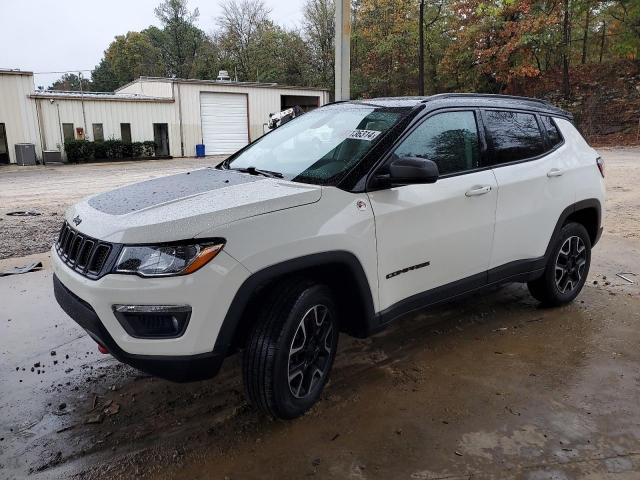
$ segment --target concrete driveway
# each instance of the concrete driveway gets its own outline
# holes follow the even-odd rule
[[[302,418],[291,422],[273,421],[256,413],[243,399],[239,359],[231,356],[216,379],[191,384],[175,384],[151,378],[98,353],[95,344],[56,306],[52,293],[46,253],[0,261],[0,270],[37,258],[46,262],[44,271],[0,278],[0,478],[235,478],[498,479],[640,479],[640,287],[615,276],[620,272],[640,272],[640,191],[640,149],[606,150],[609,213],[602,242],[596,247],[588,285],[573,304],[557,309],[540,309],[522,285],[514,285],[402,319],[386,331],[365,341],[342,337],[333,376],[319,405]],[[11,180],[19,191],[19,173]],[[96,191],[103,184],[95,173]],[[1,192],[6,186],[0,169]]]

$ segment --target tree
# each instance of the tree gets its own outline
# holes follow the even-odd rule
[[[417,3],[413,0],[360,0],[353,16],[356,27],[352,29],[352,57],[357,60],[352,63],[352,91],[355,96],[381,96],[412,95],[416,93],[418,36],[418,26],[415,20]]]
[[[94,69],[91,74],[92,78],[91,90],[101,92],[111,92],[119,88],[122,84],[118,79],[108,59],[102,58],[99,64]]]
[[[96,91],[111,91],[141,76],[164,76],[165,72],[161,60],[161,51],[153,44],[147,30],[140,32],[129,32],[124,35],[116,36],[105,52],[102,60],[92,73],[93,82],[92,89]]]
[[[424,44],[423,63],[418,63],[419,37],[418,15],[420,0],[351,0],[352,24],[351,59],[353,96],[414,95],[423,87],[426,93],[445,91],[481,91],[531,94],[542,83],[534,81],[546,71],[566,97],[571,95],[569,77],[591,61],[603,62],[618,59],[638,59],[640,55],[640,0],[424,0]],[[83,80],[83,88],[99,91],[112,91],[140,76],[214,78],[222,68],[241,81],[259,81],[332,88],[334,79],[334,0],[305,0],[301,30],[284,28],[273,21],[264,0],[226,0],[210,36],[198,27],[199,11],[189,9],[188,0],[161,0],[154,12],[162,25],[116,36],[93,71],[91,82]],[[79,80],[73,71],[50,87],[58,89],[79,89]],[[420,64],[424,66],[424,80],[416,86]]]
[[[569,60],[570,38],[570,30],[569,7],[570,3],[569,0],[563,0],[563,35],[562,50],[563,54],[562,83],[562,88],[565,99],[569,98],[571,94],[569,76]]]
[[[256,81],[283,83],[287,85],[306,85],[310,83],[311,67],[308,60],[309,54],[305,42],[297,31],[290,30],[271,24],[262,31],[256,46],[256,51],[261,53],[255,57]]]
[[[607,10],[607,14],[613,19],[609,29],[615,31],[617,35],[616,43],[613,47],[614,51],[625,58],[640,58],[640,2],[637,0],[614,0]]]
[[[335,19],[334,14],[335,6],[333,0],[307,0],[303,8],[303,20],[304,38],[311,58],[310,62],[313,68],[314,84],[330,89],[334,82],[334,61]]]
[[[264,33],[274,27],[269,17],[270,11],[262,0],[228,0],[222,4],[223,13],[218,19],[218,30],[215,35],[215,39],[228,63],[236,70],[242,80],[256,79],[256,72],[259,67],[260,57],[265,53],[264,48],[268,48],[263,39]]]
[[[198,52],[202,52],[203,45],[207,40],[203,31],[195,25],[199,17],[199,11],[196,7],[193,11],[189,10],[187,0],[163,0],[155,10],[155,14],[163,27],[162,31],[157,29],[153,32],[154,44],[162,53],[163,62],[169,75],[181,78],[189,78],[193,72]]]
[[[81,83],[82,85],[82,90],[89,90],[91,87],[91,81],[85,78],[80,79],[79,75],[72,73],[64,73],[62,77],[54,82],[47,90],[64,91],[81,91]]]
[[[220,50],[218,46],[212,39],[205,35],[203,42],[199,45],[194,57],[194,59],[191,71],[191,77],[201,79],[215,79],[217,76],[219,71],[222,67],[222,62]]]
[[[537,52],[540,37],[545,35],[558,21],[554,11],[546,11],[544,3],[534,0],[513,0],[508,2],[473,0],[455,0],[452,6],[452,22],[453,40],[447,51],[443,66],[448,74],[454,76],[457,89],[470,87],[475,90],[500,93],[508,86],[539,75]]]
[[[587,62],[588,46],[588,40],[589,28],[591,17],[591,6],[589,2],[587,2],[585,13],[585,22],[583,31],[582,50],[581,63],[584,64]]]

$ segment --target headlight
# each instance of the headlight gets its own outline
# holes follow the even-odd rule
[[[188,244],[149,246],[124,246],[120,254],[113,271],[117,273],[133,273],[145,277],[154,277],[191,274],[196,271],[214,258],[224,248],[224,241],[217,240],[208,242]]]

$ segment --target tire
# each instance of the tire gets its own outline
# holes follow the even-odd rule
[[[243,358],[243,374],[246,394],[250,403],[263,412],[276,418],[291,419],[302,415],[317,402],[326,383],[336,354],[338,338],[337,310],[329,287],[298,279],[280,285],[266,296],[267,301],[249,335]]]
[[[591,242],[588,233],[583,225],[576,223],[569,223],[564,226],[554,240],[543,275],[538,279],[528,282],[528,288],[532,296],[546,306],[560,306],[573,301],[583,288],[589,271],[591,256]]]

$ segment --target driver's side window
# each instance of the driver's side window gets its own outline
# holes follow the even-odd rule
[[[474,111],[453,111],[437,114],[427,119],[412,132],[397,148],[394,152],[396,156],[409,156],[425,158],[434,161],[438,166],[440,176],[475,169],[480,167],[481,158],[478,137],[478,131]]]

